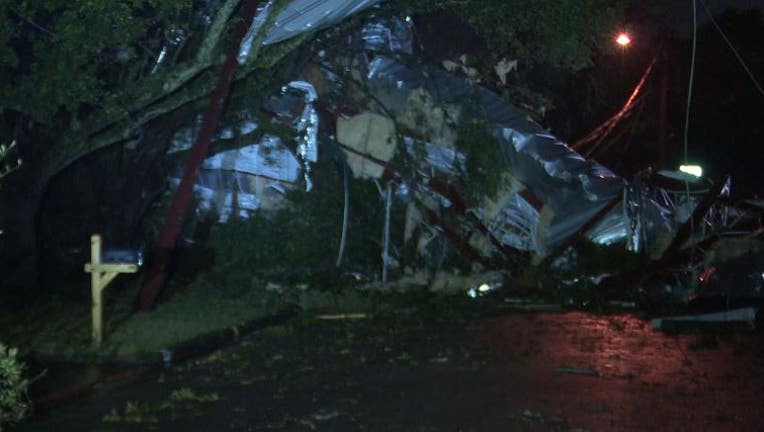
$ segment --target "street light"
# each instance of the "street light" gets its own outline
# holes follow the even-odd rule
[[[702,177],[703,173],[703,168],[699,165],[680,165],[679,170],[680,171],[691,175],[695,177]]]
[[[616,36],[615,42],[619,45],[624,48],[631,44],[632,41],[630,36],[626,33],[621,33]]]

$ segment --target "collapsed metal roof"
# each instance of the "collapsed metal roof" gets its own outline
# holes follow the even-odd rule
[[[498,207],[489,211],[480,207],[470,209],[501,244],[543,255],[579,232],[599,243],[625,242],[631,250],[641,250],[654,239],[656,231],[673,231],[690,216],[697,200],[689,196],[682,198],[626,181],[595,161],[584,158],[537,123],[524,111],[490,90],[465,77],[416,61],[408,20],[393,19],[372,21],[359,30],[356,38],[363,50],[358,75],[377,103],[384,107],[382,121],[386,115],[403,118],[423,94],[433,107],[453,107],[456,112],[483,119],[488,133],[497,141],[496,156],[504,161],[505,171],[493,173],[497,176],[508,174],[516,181],[500,195]],[[310,164],[318,158],[319,127],[331,131],[346,121],[341,117],[336,124],[319,123],[315,104],[322,103],[314,85],[303,77],[292,77],[296,80],[286,84],[271,109],[276,115],[288,117],[297,101],[302,100],[304,108],[291,121],[298,146],[295,153],[269,135],[243,148],[211,156],[204,164],[205,172],[197,184],[206,208],[217,206],[222,221],[227,220],[237,205],[242,217],[262,206],[252,177],[264,177],[270,182],[269,187],[282,193],[297,180],[301,170],[310,189]],[[333,24],[354,13],[374,5],[378,1],[296,0],[281,12],[263,43],[274,43],[315,28]],[[456,139],[452,131],[422,142],[423,133],[403,137],[407,152],[417,143],[425,146],[424,162],[442,173],[455,174],[468,156],[453,146]],[[221,127],[220,138],[235,128],[250,131],[258,127],[255,121]],[[191,144],[188,134],[177,135],[171,151],[176,151]],[[272,6],[271,1],[262,7],[253,27],[262,26]],[[444,121],[443,116],[433,115],[421,127],[426,130],[438,126],[430,123]],[[346,152],[348,156],[364,158],[379,165],[380,160],[362,152]],[[337,86],[345,85],[340,78],[325,70],[327,83]],[[380,111],[357,105],[358,110],[380,117]],[[227,172],[236,172],[236,181],[225,180]],[[249,46],[244,42],[241,53],[245,61]],[[270,147],[267,157],[261,150]],[[233,202],[237,193],[240,203]]]
[[[538,249],[542,243],[552,248],[571,235],[612,200],[623,193],[625,181],[598,163],[584,158],[528,117],[526,113],[487,89],[469,83],[467,79],[452,75],[436,67],[428,66],[413,68],[391,57],[379,56],[370,61],[365,82],[376,98],[391,112],[400,113],[407,109],[407,102],[415,90],[422,89],[438,98],[436,104],[447,105],[462,104],[468,100],[482,111],[472,114],[486,118],[492,136],[498,141],[497,157],[503,157],[506,163],[507,171],[530,189],[540,202],[550,207],[555,214],[543,239],[533,242]],[[500,217],[538,221],[538,209],[534,210],[514,196],[506,205]],[[520,248],[529,242],[513,239],[510,233],[497,233],[502,240]],[[487,221],[489,226],[496,226],[498,221]]]
[[[293,0],[277,16],[262,41],[262,45],[271,45],[296,36],[308,31],[312,31],[335,24],[350,16],[379,3],[380,0]],[[251,50],[251,46],[259,30],[270,16],[274,4],[273,0],[270,0],[258,8],[257,14],[241,45],[238,59],[241,64],[245,61]]]

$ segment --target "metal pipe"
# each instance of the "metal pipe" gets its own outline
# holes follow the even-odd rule
[[[385,283],[388,281],[389,248],[390,234],[391,205],[392,203],[392,182],[388,182],[386,188],[386,211],[385,218],[384,239],[383,262],[383,267],[382,282]]]
[[[335,265],[336,267],[340,266],[344,253],[344,248],[345,250],[349,215],[349,180],[347,163],[346,162],[343,166],[344,196],[344,205],[343,220],[341,240],[337,258]]]

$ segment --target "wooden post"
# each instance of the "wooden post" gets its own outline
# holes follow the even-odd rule
[[[85,272],[91,273],[91,297],[92,301],[91,312],[92,329],[91,334],[94,345],[100,346],[103,339],[103,328],[102,309],[103,291],[110,282],[120,273],[136,273],[138,269],[138,264],[114,263],[102,263],[101,258],[102,240],[100,235],[95,234],[91,236],[91,262],[85,264]]]
[[[100,346],[102,342],[102,295],[101,272],[96,270],[100,266],[101,250],[101,236],[96,234],[91,236],[91,265],[93,269],[91,272],[91,298],[92,302],[91,309],[91,316],[92,320],[91,332],[93,343]]]

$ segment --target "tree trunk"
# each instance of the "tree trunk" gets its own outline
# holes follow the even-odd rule
[[[0,250],[0,266],[3,270],[2,281],[2,294],[28,298],[39,292],[38,274],[36,224],[36,215],[42,196],[40,192],[32,190],[4,190],[0,195]]]

